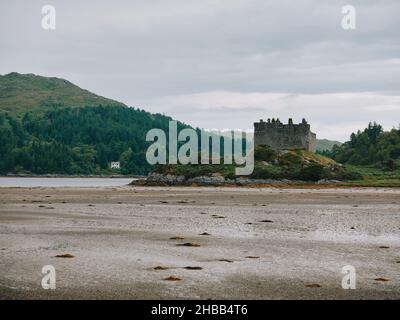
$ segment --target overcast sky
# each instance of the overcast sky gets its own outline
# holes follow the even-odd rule
[[[306,117],[318,137],[345,141],[352,131],[363,128],[374,119],[388,129],[400,124],[400,0],[350,0],[346,1],[326,0],[168,0],[114,1],[94,0],[76,1],[0,0],[0,74],[15,72],[61,77],[95,93],[153,112],[164,113],[192,125],[210,129],[237,128],[248,129],[261,118],[277,117],[286,122],[290,116],[297,122]],[[46,3],[56,7],[56,31],[45,31],[41,25],[41,9]],[[342,6],[351,3],[357,10],[356,30],[344,30],[341,25]]]

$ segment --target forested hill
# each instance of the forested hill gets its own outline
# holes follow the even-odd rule
[[[16,173],[51,174],[146,174],[153,169],[146,161],[145,155],[149,142],[145,141],[146,133],[153,128],[159,128],[167,132],[170,118],[160,114],[152,114],[143,110],[128,107],[122,103],[96,95],[65,80],[57,78],[49,78],[28,74],[11,73],[0,77],[0,174]],[[335,159],[337,162],[358,165],[376,165],[385,169],[394,170],[400,166],[400,130],[394,129],[388,132],[383,132],[382,127],[375,123],[370,125],[365,130],[352,134],[350,141],[329,150],[335,142],[322,141],[320,152]],[[121,170],[115,171],[110,169],[110,161],[121,161]],[[178,122],[178,130],[189,126]]]
[[[125,174],[147,174],[151,169],[144,156],[149,143],[145,141],[146,132],[154,127],[168,131],[168,124],[171,118],[160,114],[152,114],[143,110],[130,108],[121,103],[98,96],[80,88],[65,80],[61,79],[11,73],[0,77],[0,174],[14,173],[94,174],[120,173]],[[121,161],[121,171],[110,171],[110,161]],[[186,127],[180,122],[179,127]]]

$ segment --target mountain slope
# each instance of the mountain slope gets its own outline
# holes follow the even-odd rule
[[[154,114],[127,106],[116,101],[98,96],[63,79],[42,77],[30,74],[11,73],[0,77],[0,174],[14,173],[53,174],[107,174],[111,173],[134,174],[145,174],[153,168],[147,163],[145,154],[149,144],[146,140],[146,133],[153,128],[159,128],[167,132],[170,118],[160,114]],[[120,161],[122,166],[121,170],[110,170],[111,161]],[[188,126],[178,122],[178,129]]]
[[[56,78],[51,78],[30,74],[21,74],[14,72],[3,76],[0,75],[0,110],[6,111],[12,114],[20,114],[29,111],[42,111],[48,109],[48,107],[87,107],[103,105],[114,106],[125,106],[124,104],[116,101],[99,96],[81,88],[64,79]]]
[[[338,146],[342,145],[342,143],[338,141],[331,140],[325,139],[317,139],[316,146],[317,151],[331,151],[334,145],[338,145]]]

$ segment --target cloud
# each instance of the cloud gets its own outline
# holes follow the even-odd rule
[[[316,94],[268,93],[247,93],[220,91],[176,96],[167,96],[144,101],[143,105],[149,105],[154,112],[167,113],[188,123],[208,129],[225,129],[229,128],[236,129],[251,129],[254,121],[275,117],[286,123],[289,117],[299,123],[303,117],[310,122],[314,131],[321,138],[328,138],[343,141],[347,140],[351,132],[364,128],[370,122],[377,120],[388,129],[400,124],[400,96],[386,95],[376,92],[355,92]]]
[[[57,10],[57,29],[53,33],[41,29],[41,6],[48,3],[41,0],[1,0],[0,5],[0,74],[13,71],[62,77],[96,93],[153,111],[160,111],[195,125],[207,128],[230,127],[247,127],[260,117],[278,117],[309,118],[320,137],[345,139],[351,132],[365,126],[367,121],[376,120],[389,128],[397,124],[400,75],[400,20],[398,16],[400,4],[397,0],[353,0],[357,15],[357,29],[348,31],[341,29],[343,1],[313,0],[301,0],[295,5],[290,0],[203,0],[170,0],[134,1],[122,0],[52,1]]]

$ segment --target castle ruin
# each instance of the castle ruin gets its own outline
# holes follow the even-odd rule
[[[273,119],[268,119],[266,123],[261,118],[260,122],[254,123],[254,146],[267,146],[275,150],[303,149],[308,151],[315,152],[316,148],[316,134],[311,131],[310,126],[304,118],[300,124],[293,124],[292,119],[289,119],[288,124],[281,123],[279,119]]]

